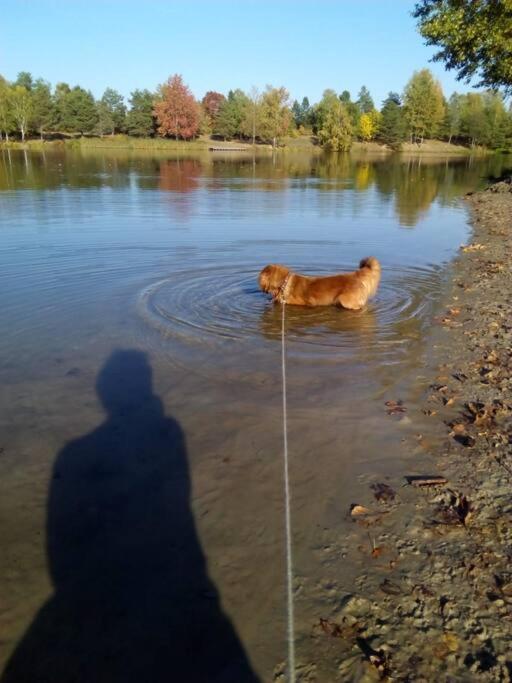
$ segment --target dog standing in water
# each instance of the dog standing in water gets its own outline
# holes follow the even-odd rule
[[[369,299],[375,295],[380,281],[381,269],[378,261],[374,256],[360,260],[359,269],[353,272],[327,276],[307,276],[298,274],[281,265],[272,264],[265,267],[259,275],[259,286],[265,292],[270,293],[275,302],[293,305],[299,305],[311,307],[316,306],[336,305],[348,309],[357,310],[363,308]]]

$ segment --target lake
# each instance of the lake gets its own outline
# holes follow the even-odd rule
[[[296,659],[301,680],[335,680],[340,661],[335,645],[315,635],[320,618],[333,617],[343,600],[361,591],[360,572],[384,572],[355,550],[362,534],[350,517],[350,505],[368,501],[370,485],[380,481],[399,489],[404,476],[432,466],[427,447],[410,448],[415,434],[440,439],[419,408],[428,375],[428,341],[449,275],[446,266],[469,236],[468,216],[461,197],[501,172],[506,159],[280,154],[263,156],[206,154],[184,157],[116,151],[28,152],[0,150],[0,670],[8,664],[0,681],[229,681],[281,680],[288,664],[281,360],[281,311],[257,287],[257,272],[269,262],[279,262],[311,275],[354,269],[362,257],[375,255],[382,263],[382,282],[376,298],[362,312],[287,307],[285,323]],[[402,400],[408,413],[390,417],[384,402]]]

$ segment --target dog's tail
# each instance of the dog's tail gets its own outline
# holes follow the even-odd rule
[[[374,257],[366,257],[360,261],[359,267],[360,269],[364,268],[368,268],[373,271],[377,271],[380,272],[380,264],[378,260]]]

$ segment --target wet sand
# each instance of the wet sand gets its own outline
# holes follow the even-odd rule
[[[428,438],[422,433],[421,421],[410,412],[412,423],[418,422],[418,433],[404,438],[412,453],[428,453],[428,470],[422,465],[404,472],[403,482],[375,482],[353,511],[354,533],[343,551],[351,558],[366,553],[366,566],[361,567],[353,592],[338,596],[339,604],[317,622],[311,635],[328,657],[339,656],[339,680],[450,681],[512,681],[512,312],[511,308],[512,286],[512,184],[502,182],[465,198],[472,216],[473,233],[454,263],[441,314],[437,316],[427,345],[431,375],[424,380],[422,414],[432,424]],[[388,404],[389,419],[401,420],[408,416],[406,401],[401,405]],[[441,485],[414,486],[406,476],[441,477]]]

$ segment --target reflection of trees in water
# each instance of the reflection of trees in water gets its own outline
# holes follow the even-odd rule
[[[200,162],[194,159],[185,159],[181,160],[175,160],[163,161],[160,163],[158,188],[166,191],[180,193],[187,193],[196,190],[199,186],[199,179],[203,174]]]
[[[49,152],[27,152],[3,149],[0,155],[0,190],[25,189],[55,189],[62,186],[73,188],[93,188],[108,187],[116,189],[130,186],[134,180],[138,189],[158,189],[168,193],[180,211],[189,213],[193,208],[188,195],[200,187],[200,177],[222,182],[209,184],[210,191],[220,189],[241,192],[254,191],[284,193],[290,189],[316,188],[324,192],[352,189],[362,193],[372,187],[376,188],[382,200],[393,200],[399,223],[408,226],[414,226],[436,198],[444,205],[477,186],[490,176],[499,176],[507,164],[507,158],[497,156],[481,159],[468,157],[448,158],[398,155],[373,157],[369,155],[288,153],[259,156],[244,154],[221,156],[206,153],[171,159],[165,154],[125,150],[91,150],[68,151],[54,148]]]

